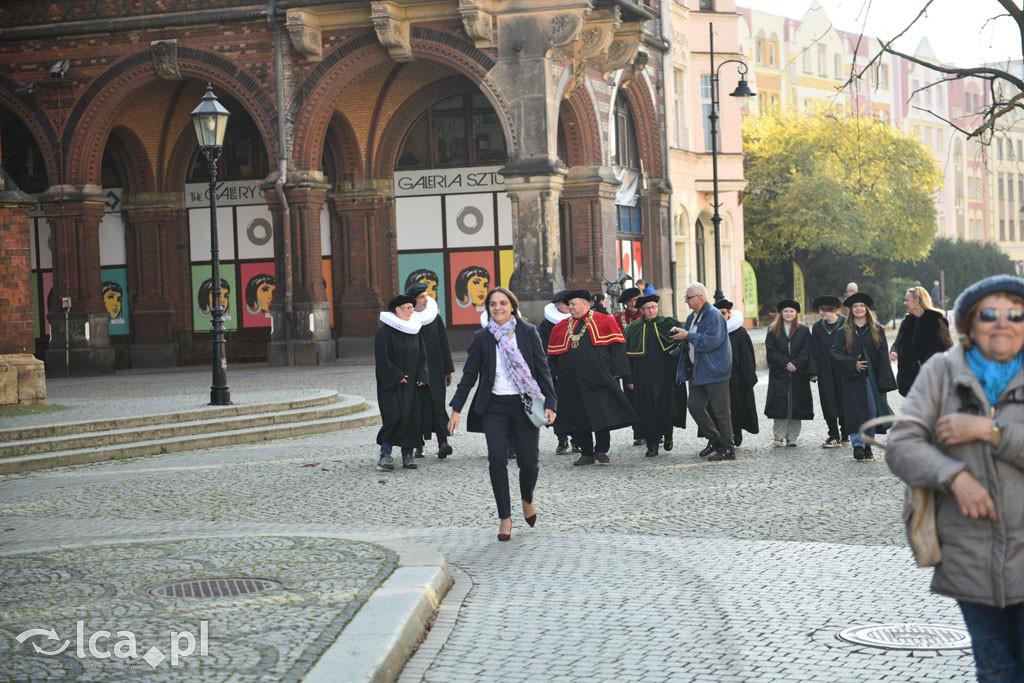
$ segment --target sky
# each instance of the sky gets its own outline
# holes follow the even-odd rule
[[[983,27],[987,19],[1003,13],[1002,7],[994,0],[934,0],[929,11],[894,47],[912,54],[922,37],[927,36],[936,55],[941,61],[959,66],[975,66],[984,62],[1004,61],[1008,59],[1022,59],[1022,46],[1016,24],[1009,18],[1001,18]],[[900,33],[913,19],[924,5],[925,0],[818,0],[835,28],[859,34],[863,25],[866,35],[887,40]],[[738,6],[801,20],[812,5],[812,0],[737,0]],[[1020,7],[1021,0],[1014,0]]]

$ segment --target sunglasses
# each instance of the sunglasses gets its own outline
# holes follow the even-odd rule
[[[978,320],[985,323],[994,323],[1000,318],[1005,318],[1008,322],[1016,324],[1024,323],[1024,310],[1020,309],[1012,309],[1003,311],[999,311],[994,309],[982,309],[977,312]]]

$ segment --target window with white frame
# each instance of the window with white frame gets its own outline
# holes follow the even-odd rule
[[[804,73],[812,73],[810,48],[809,47],[802,52],[802,67]]]
[[[685,70],[677,68],[673,70],[673,96],[674,112],[675,146],[679,148],[686,148],[686,123],[685,92]]]
[[[700,86],[701,104],[702,120],[704,133],[705,151],[711,151],[712,147],[711,125],[710,116],[712,109],[712,77],[708,74],[702,74],[700,78]]]
[[[827,47],[824,45],[818,45],[817,50],[818,74],[823,77],[827,76]]]

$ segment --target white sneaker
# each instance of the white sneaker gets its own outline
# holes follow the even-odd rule
[[[775,440],[772,444],[776,447],[783,447],[787,444],[785,440]]]

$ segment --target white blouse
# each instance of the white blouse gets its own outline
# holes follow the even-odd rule
[[[496,357],[496,363],[494,380],[492,393],[498,395],[517,395],[520,393],[509,379],[505,368],[503,364],[501,351],[497,348],[495,349]],[[513,344],[517,343],[513,335]]]

